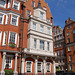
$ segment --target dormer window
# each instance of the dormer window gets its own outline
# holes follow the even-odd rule
[[[35,3],[36,2],[32,1],[32,7],[35,7]]]
[[[40,18],[43,19],[43,14],[45,13],[41,12],[40,13]]]
[[[0,7],[5,8],[6,6],[6,0],[0,0]]]

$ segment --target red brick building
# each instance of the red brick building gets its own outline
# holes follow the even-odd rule
[[[66,59],[65,54],[65,47],[64,40],[63,29],[62,28],[58,26],[54,26],[53,28],[54,42],[54,49],[57,56],[56,63],[56,69],[60,71],[65,71],[66,68],[65,63]]]
[[[67,57],[67,67],[68,71],[72,71],[75,72],[75,21],[71,20],[71,18],[67,18],[69,19],[65,21],[64,33],[65,35],[65,44]]]
[[[43,68],[44,70],[44,74],[53,73],[55,73],[55,55],[53,49],[53,37],[52,32],[53,24],[52,15],[49,8],[47,4],[44,0],[0,0],[0,74],[3,75],[5,74],[4,70],[8,68],[13,70],[14,75],[16,75],[21,72],[21,73],[25,74],[23,73],[29,74],[27,73],[34,74],[39,74],[43,73]]]

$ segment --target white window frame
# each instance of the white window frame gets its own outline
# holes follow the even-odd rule
[[[40,40],[40,50],[44,50],[45,49],[45,42],[43,40]],[[41,41],[44,42],[43,44],[43,47],[41,48]],[[43,48],[43,49],[42,48]]]
[[[7,0],[4,0],[5,1],[5,5],[2,6],[0,3],[0,7],[5,8],[6,8],[6,6]],[[3,0],[2,0],[2,1],[3,1]]]
[[[5,62],[4,67],[5,69],[6,62],[6,58],[11,58],[11,64],[10,62],[11,67],[10,65],[9,69],[12,68],[13,57],[6,56],[8,57],[5,58]]]
[[[11,8],[11,1],[13,0],[9,0],[8,3],[8,8]]]
[[[2,31],[0,31],[0,45],[1,45],[2,33]]]
[[[33,4],[32,7],[35,7],[35,1],[31,1],[34,2],[34,6]]]
[[[50,27],[47,27],[47,34],[51,35],[50,34]]]
[[[18,10],[20,9],[20,2],[19,2],[15,0],[13,2],[13,9]],[[14,7],[14,4],[18,6],[18,8],[19,9],[15,9]],[[14,2],[18,2],[18,5],[16,3]]]
[[[18,24],[19,16],[12,14],[11,17],[11,25],[18,26]],[[13,16],[16,16],[17,18],[16,25],[12,24],[12,20]],[[15,19],[16,19],[16,18],[15,17]]]
[[[25,11],[28,13],[26,14],[28,18],[31,15],[31,11],[30,10]],[[29,11],[29,12],[28,12]],[[30,13],[29,13],[30,12]]]
[[[32,73],[32,69],[33,61],[26,61],[25,72],[28,73],[27,70],[26,68],[27,66],[27,62],[31,62],[31,72],[28,72],[31,73]]]
[[[0,12],[1,15],[3,15],[2,18],[2,23],[0,23],[1,24],[3,24],[4,20],[4,14]]]
[[[43,8],[46,12],[46,7],[44,7]]]
[[[47,18],[47,22],[49,22],[50,24],[50,19]]]
[[[3,44],[2,45],[6,45],[7,42],[7,35],[6,35],[8,32],[6,31],[4,32],[4,36],[3,36]],[[5,39],[6,39],[6,43],[5,43]],[[5,33],[6,33],[6,34]]]
[[[73,70],[73,65],[69,65],[69,70]]]
[[[34,40],[34,49],[36,49],[37,45],[37,39],[35,39]],[[35,44],[35,40],[36,40],[36,46]]]
[[[71,47],[68,47],[68,51],[71,51]]]
[[[72,57],[73,56],[69,55],[69,61],[72,61]]]
[[[15,40],[15,45],[17,42],[17,34],[16,32]],[[10,36],[11,30],[9,33],[9,38],[8,43],[10,43]],[[15,32],[11,32],[14,33],[15,33]]]
[[[33,22],[32,29],[35,30],[36,30],[36,24],[37,23]]]
[[[6,25],[9,24],[9,16],[11,15],[7,14],[6,17],[6,22],[5,23]]]
[[[44,26],[42,25],[40,25],[40,32],[44,32]]]
[[[38,61],[37,66],[37,72],[40,73],[42,72],[42,66],[42,62]],[[41,72],[38,72],[38,63],[40,63],[41,65],[41,70],[40,68]]]
[[[40,11],[40,18],[43,19],[44,15],[44,13]]]
[[[47,71],[47,64],[49,63],[50,65],[49,66],[49,70],[51,73],[51,63],[49,62],[46,62],[46,73]]]

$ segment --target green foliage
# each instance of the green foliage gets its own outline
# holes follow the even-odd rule
[[[69,72],[73,72],[73,70],[69,70]]]
[[[14,48],[15,46],[16,48],[16,44],[12,43],[9,43],[9,46]]]
[[[5,70],[5,75],[12,75],[13,71],[12,69],[5,69],[4,72]]]
[[[56,71],[60,71],[60,69],[58,68],[56,68]]]

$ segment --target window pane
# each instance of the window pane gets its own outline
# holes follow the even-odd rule
[[[36,30],[36,24],[37,23],[33,22],[33,30]]]
[[[0,14],[0,24],[2,24],[3,16],[3,14]]]
[[[41,63],[38,63],[37,70],[39,72],[41,72]]]
[[[36,2],[32,1],[32,7],[35,7],[35,3]]]
[[[27,10],[27,16],[28,18],[31,14],[31,11]]]
[[[40,32],[44,32],[44,26],[42,25],[40,25]]]
[[[40,18],[43,19],[43,12],[40,12]]]
[[[36,39],[34,39],[34,48],[36,48]]]
[[[43,50],[44,50],[44,41],[40,41],[40,49]]]
[[[19,2],[15,1],[13,3],[13,7],[14,9],[19,10]]]
[[[50,28],[48,26],[47,31],[49,35],[50,33]]]
[[[5,2],[6,4],[5,0],[0,0],[0,7],[6,8],[5,7]]]

